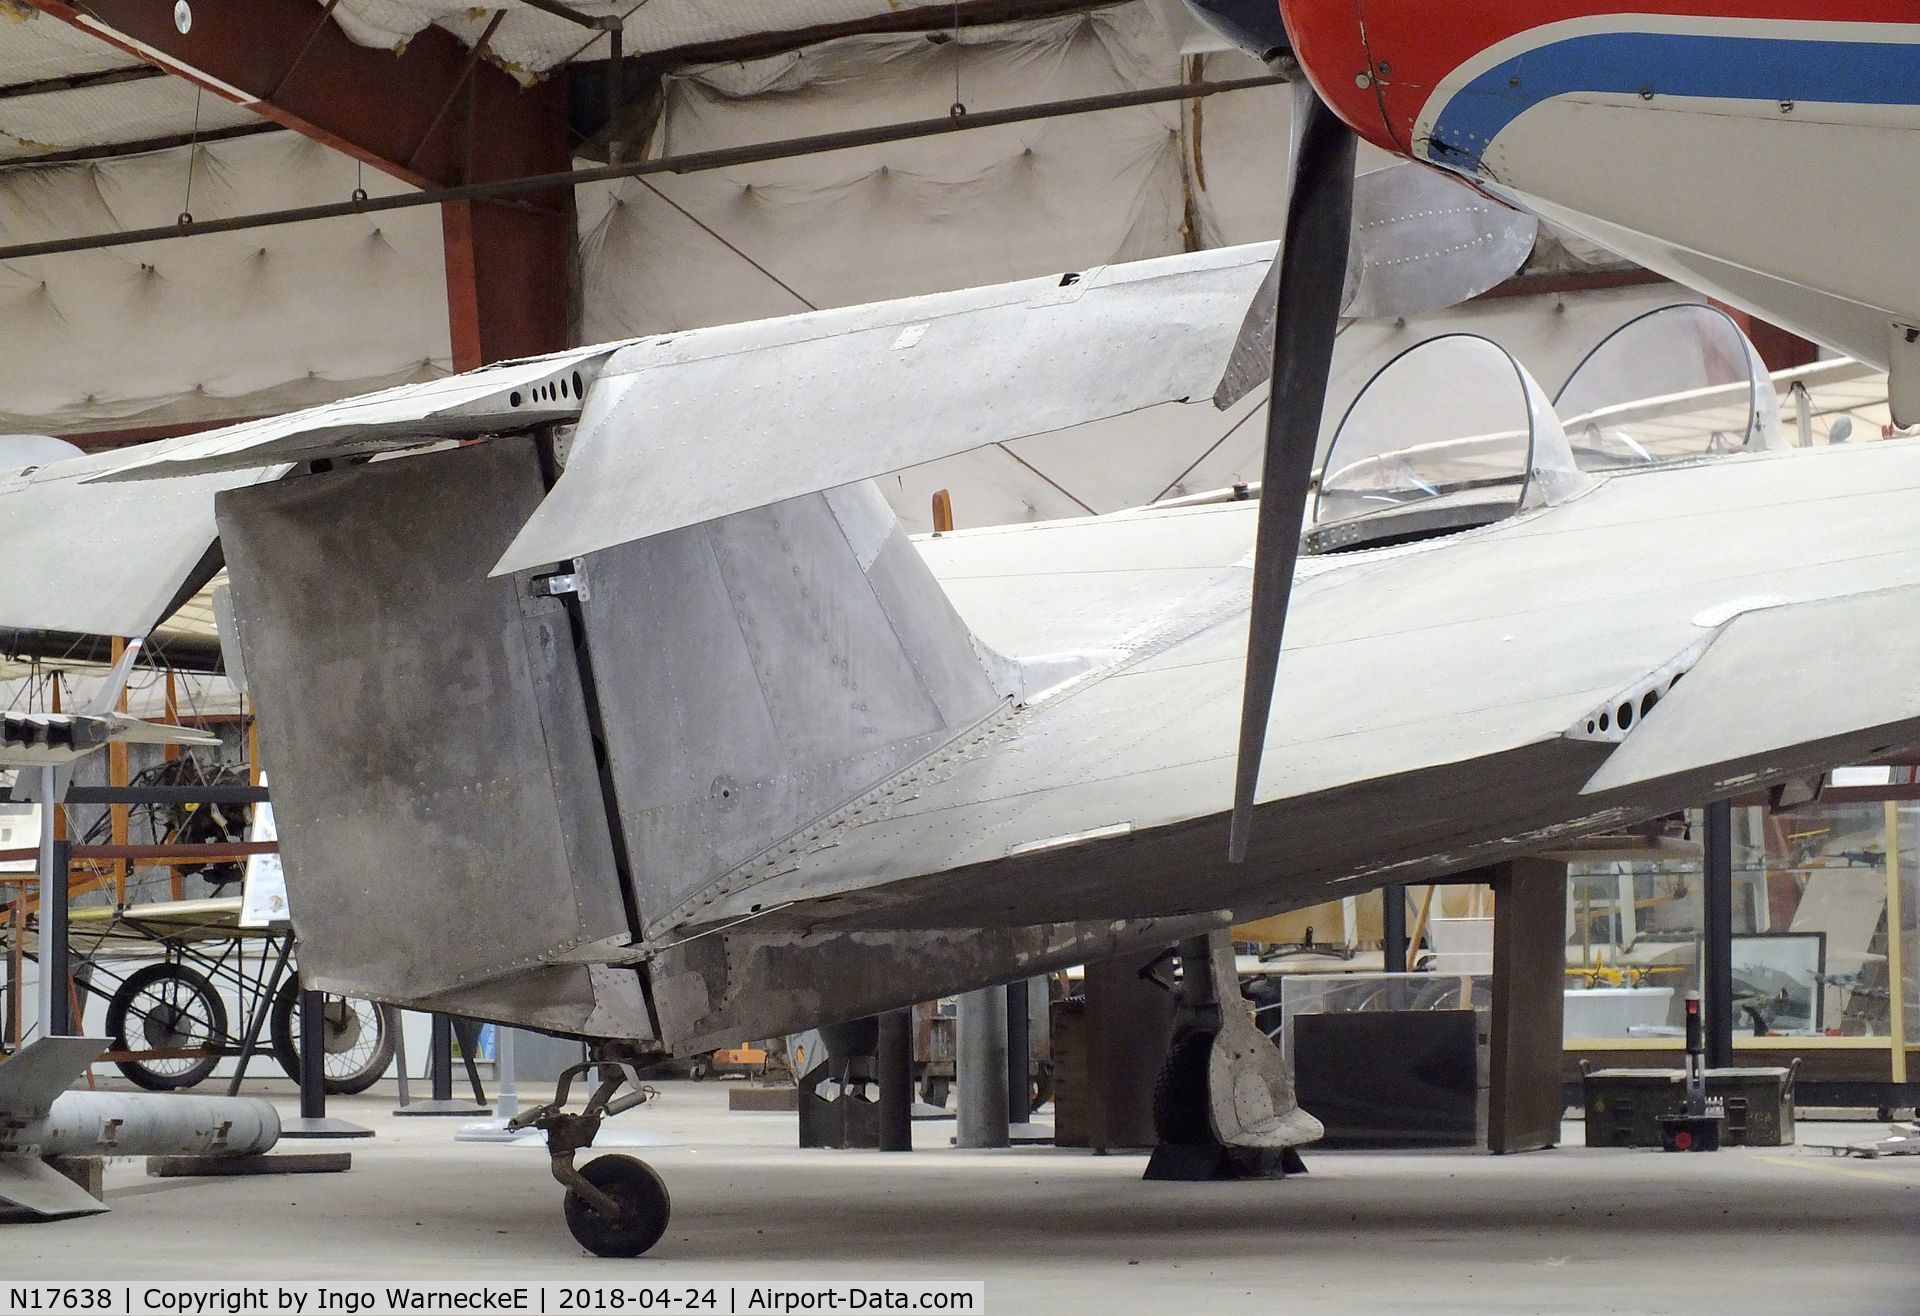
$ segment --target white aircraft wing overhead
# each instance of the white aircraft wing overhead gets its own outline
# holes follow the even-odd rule
[[[218,491],[277,477],[283,468],[201,475],[156,486],[88,484],[90,479],[126,461],[125,452],[100,454],[28,470],[0,473],[0,604],[0,627],[105,635],[144,635],[153,628],[206,557],[215,540],[214,496]]]
[[[1801,603],[1776,602],[1732,617],[1644,718],[1633,725],[1582,791],[1593,794],[1676,776],[1712,762],[1751,764],[1773,754],[1790,764],[1804,757],[1806,746],[1920,717],[1920,689],[1912,677],[1912,656],[1920,644],[1920,588],[1906,586]],[[1768,774],[1750,768],[1716,785],[1734,790]]]
[[[108,470],[88,477],[95,482],[147,480],[353,456],[431,444],[445,439],[521,429],[575,419],[600,366],[623,345],[612,343],[501,363],[446,378],[401,386],[228,427],[145,449],[131,461],[124,456]]]
[[[1235,339],[1241,316],[1271,262],[1276,244],[1265,243],[1106,267],[1084,272],[641,340],[616,352],[591,391],[562,477],[495,568],[495,575],[575,556],[989,445],[1185,399],[1209,400]]]

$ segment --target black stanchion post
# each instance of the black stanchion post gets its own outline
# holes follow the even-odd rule
[[[452,1100],[453,1056],[453,1032],[451,1019],[444,1014],[434,1013],[431,1022],[430,1058],[431,1099],[437,1102],[448,1102]]]
[[[1724,800],[1705,806],[1704,904],[1702,926],[1701,993],[1705,1007],[1705,1061],[1707,1068],[1723,1068],[1732,1065],[1733,1007],[1731,956],[1732,926],[1732,803]]]
[[[326,998],[323,992],[302,989],[299,993],[299,1060],[300,1118],[282,1122],[282,1138],[349,1138],[372,1137],[372,1130],[345,1120],[327,1116],[326,1110],[325,1068],[326,1046]]]
[[[1009,1099],[1009,1124],[1018,1125],[1029,1123],[1031,1112],[1030,1059],[1030,985],[1024,978],[1009,985],[1007,1001],[1007,1076]]]
[[[880,1094],[879,1113],[879,1149],[883,1151],[912,1151],[911,1118],[913,1099],[913,1033],[912,1010],[908,1008],[889,1011],[879,1016],[877,1063]]]
[[[1382,939],[1384,971],[1390,973],[1403,973],[1407,971],[1410,948],[1407,943],[1406,902],[1405,888],[1397,884],[1390,884],[1381,888],[1383,907],[1383,934]]]
[[[395,1114],[411,1116],[485,1116],[492,1113],[489,1107],[478,1101],[456,1099],[453,1095],[454,1064],[453,1049],[454,1031],[451,1017],[435,1012],[431,1017],[430,1050],[430,1070],[431,1096],[429,1100],[402,1105]]]
[[[300,994],[300,1100],[301,1118],[309,1120],[325,1119],[326,1113],[325,1073],[324,1008],[322,993],[303,989]]]
[[[50,1017],[43,1022],[42,1035],[71,1036],[75,1033],[70,986],[69,885],[71,846],[67,840],[55,840],[53,847],[52,880],[46,883],[40,914],[41,972],[48,976],[52,985]]]

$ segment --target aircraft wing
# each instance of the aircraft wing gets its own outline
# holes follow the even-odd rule
[[[1906,676],[1920,652],[1920,534],[1899,529],[1898,509],[1920,479],[1920,444],[1879,444],[1733,460],[1608,478],[1581,499],[1489,528],[1370,555],[1304,558],[1258,797],[1263,840],[1243,872],[1222,857],[1244,661],[1250,519],[1237,504],[947,535],[920,543],[938,578],[984,642],[1013,653],[1090,645],[1108,614],[1110,658],[1102,668],[1014,713],[966,750],[893,779],[726,880],[697,923],[743,918],[852,928],[997,926],[1082,918],[1177,917],[1207,906],[1265,911],[1397,881],[1438,876],[1920,741],[1920,701]],[[1577,735],[1589,713],[1683,667],[1683,680],[1617,740]],[[1796,566],[1756,572],[1790,515]],[[1857,527],[1876,526],[1874,555],[1858,557]]]
[[[214,430],[180,440],[144,447],[88,478],[100,482],[137,481],[250,469],[276,464],[340,458],[425,446],[452,438],[511,432],[574,419],[602,364],[623,345],[611,343],[500,363],[431,381],[405,385]]]
[[[1920,718],[1920,689],[1912,678],[1912,657],[1920,647],[1920,588],[1909,586],[1799,603],[1765,599],[1728,620],[1688,669],[1683,680],[1659,699],[1654,714],[1630,729],[1583,790],[1587,795],[1622,789],[1696,771],[1704,755],[1708,761],[1745,765],[1715,784],[1722,792],[1737,790],[1758,778],[1778,775],[1765,767],[1770,756],[1791,764],[1811,744]]]
[[[292,463],[353,457],[579,419],[565,477],[509,551],[508,560],[549,561],[989,444],[1093,421],[1162,402],[1208,396],[1234,340],[1236,322],[1273,257],[1271,242],[805,315],[663,335],[553,354],[0,478],[0,558],[10,570],[0,594],[0,626],[107,634],[146,633],[213,545],[213,494],[236,486],[280,478]]]
[[[495,575],[556,561],[978,448],[1185,399],[1209,399],[1236,337],[1238,321],[1271,263],[1276,244],[1264,243],[1098,268],[1086,272],[653,338],[624,347],[608,363],[583,413],[562,478],[494,569]]]
[[[124,454],[103,453],[20,472],[0,474],[0,563],[5,563],[5,580],[0,585],[0,627],[104,635],[144,635],[171,612],[183,587],[203,568],[209,575],[218,563],[208,558],[215,542],[214,495],[222,490],[277,477],[284,468],[225,472],[156,486],[87,484],[88,480],[126,460]]]

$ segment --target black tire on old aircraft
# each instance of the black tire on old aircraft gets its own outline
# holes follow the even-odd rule
[[[641,1255],[657,1243],[665,1231],[672,1211],[669,1192],[658,1174],[648,1164],[630,1156],[611,1154],[599,1156],[580,1167],[580,1175],[623,1208],[619,1219],[609,1220],[580,1194],[570,1189],[564,1199],[564,1214],[570,1232],[580,1244],[595,1255],[612,1258],[629,1258]]]

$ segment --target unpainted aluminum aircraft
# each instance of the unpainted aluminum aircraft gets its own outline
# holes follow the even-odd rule
[[[624,1054],[691,1053],[1179,940],[1221,1000],[1233,989],[1224,929],[1236,920],[1468,868],[1920,741],[1920,699],[1906,678],[1920,643],[1920,531],[1902,511],[1920,477],[1920,444],[1784,449],[1775,441],[1771,383],[1725,316],[1683,307],[1697,377],[1651,378],[1652,402],[1618,383],[1677,353],[1598,350],[1555,407],[1519,365],[1485,339],[1441,338],[1396,361],[1353,406],[1329,454],[1303,557],[1245,863],[1226,856],[1258,503],[1234,500],[907,540],[867,476],[946,452],[1165,398],[1205,397],[1272,249],[1255,248],[568,352],[15,476],[0,492],[0,622],[103,634],[148,624],[209,574],[215,529],[231,580],[232,660],[257,698],[304,970],[321,988],[621,1042]],[[661,1237],[669,1201],[653,1172],[630,1158],[572,1159],[619,1097],[614,1078],[580,1116],[542,1109],[576,1235],[596,1250],[632,1256]],[[1207,1074],[1211,1127],[1225,1145],[1278,1152],[1317,1137],[1276,1051],[1239,1011],[1214,1009]],[[1755,690],[1792,691],[1754,717]]]
[[[1920,697],[1909,691],[1920,538],[1899,511],[1920,471],[1912,443],[1786,451],[1771,443],[1758,373],[1681,390],[1702,402],[1752,392],[1675,462],[1644,461],[1645,403],[1614,395],[1575,410],[1572,442],[1536,384],[1492,345],[1444,341],[1397,370],[1506,388],[1504,424],[1439,427],[1378,401],[1346,418],[1298,561],[1335,324],[1395,265],[1347,257],[1367,196],[1353,184],[1354,136],[1326,107],[1366,115],[1330,78],[1367,90],[1394,73],[1382,57],[1350,75],[1282,32],[1256,49],[1295,49],[1321,94],[1300,83],[1284,248],[1218,396],[1245,390],[1248,360],[1272,337],[1264,497],[907,542],[866,478],[949,453],[1207,392],[1224,301],[1245,300],[1268,254],[1226,253],[587,349],[21,477],[0,540],[14,574],[0,622],[117,634],[157,616],[206,551],[209,496],[232,579],[237,650],[258,692],[304,963],[321,987],[681,1052],[833,1020],[1179,938],[1207,1056],[1209,1124],[1225,1145],[1275,1152],[1317,1136],[1275,1051],[1232,1009],[1225,926],[1391,880],[1417,882],[1920,740]],[[652,1246],[667,1223],[665,1187],[637,1161],[572,1159],[618,1087],[609,1078],[581,1116],[539,1111],[581,1241],[629,1256]],[[1898,409],[1911,405],[1898,330],[1876,348],[1776,309],[1777,278],[1741,301],[1892,368]],[[1466,217],[1463,250],[1501,248],[1502,225],[1457,199],[1432,210]],[[1345,33],[1359,10],[1304,0],[1287,8]],[[142,512],[143,560],[113,533],[74,541],[75,524],[124,528]],[[420,453],[422,440],[486,435],[491,443]],[[55,574],[101,586],[78,596],[37,585]],[[1756,719],[1753,690],[1794,691]],[[1431,5],[1362,1],[1425,19]]]

